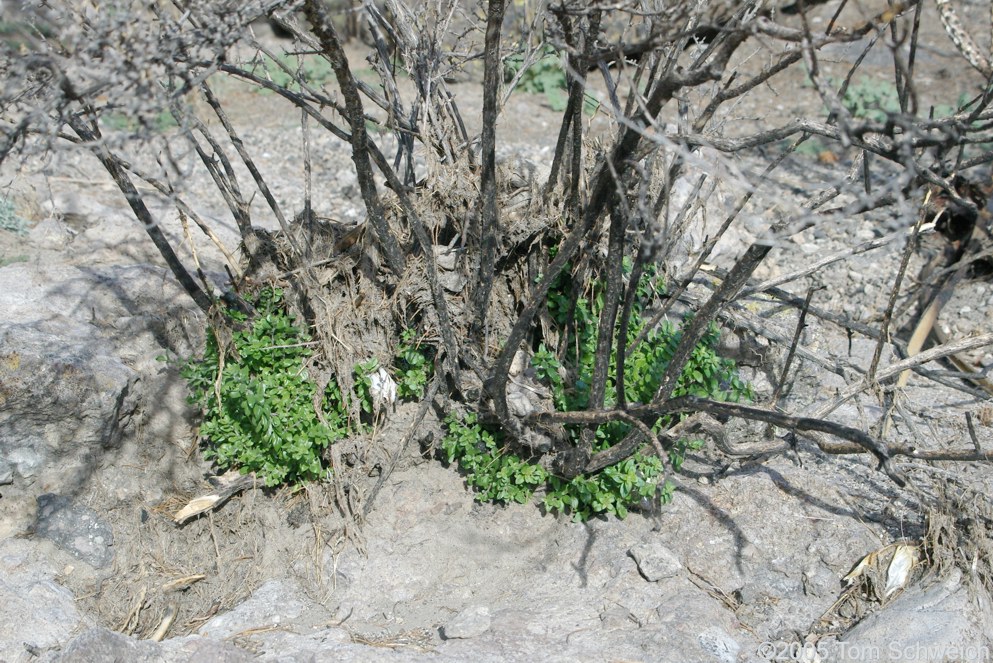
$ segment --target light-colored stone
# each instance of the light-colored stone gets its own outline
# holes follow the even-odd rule
[[[215,638],[225,638],[239,632],[261,628],[284,627],[309,612],[309,619],[320,619],[321,608],[305,596],[296,582],[289,580],[271,580],[258,587],[249,598],[228,612],[214,617],[198,629],[199,634]]]
[[[988,636],[993,632],[993,620],[990,613],[991,598],[986,590],[963,581],[961,573],[956,570],[952,575],[935,584],[912,586],[882,609],[868,616],[831,646],[831,661],[848,661],[865,660],[875,652],[881,652],[885,660],[910,660],[934,663],[950,660],[969,662],[989,661],[993,646]]]
[[[105,628],[92,628],[72,640],[58,660],[62,663],[74,663],[78,661],[89,663],[116,663],[120,661],[154,661],[164,663],[190,663],[194,661],[209,661],[213,663],[248,663],[259,659],[253,654],[222,641],[196,637],[175,638],[161,643],[129,637]]]
[[[713,656],[715,660],[721,663],[736,663],[741,647],[739,643],[729,634],[721,628],[717,627],[709,627],[699,635],[698,640],[701,648],[705,651]]]
[[[4,460],[0,458],[0,485],[8,485],[13,483],[13,465],[10,459]]]
[[[677,556],[669,549],[656,542],[646,541],[630,548],[628,554],[634,559],[641,574],[646,580],[653,582],[672,577],[680,573],[683,567]]]
[[[0,661],[12,661],[31,660],[30,651],[40,652],[66,644],[78,628],[85,623],[71,592],[55,581],[55,572],[47,562],[40,560],[36,543],[21,539],[0,540]]]
[[[444,626],[443,634],[446,639],[465,639],[477,637],[485,633],[491,628],[492,619],[488,607],[475,605],[463,610]]]

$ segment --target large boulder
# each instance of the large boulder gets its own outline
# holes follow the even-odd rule
[[[21,539],[8,538],[0,540],[0,661],[14,661],[25,660],[68,643],[78,628],[87,623],[78,609],[73,594],[56,580],[56,574],[51,563],[34,543]]]
[[[39,492],[77,491],[106,452],[118,448],[126,431],[134,425],[142,394],[164,366],[156,365],[155,358],[170,341],[175,321],[161,301],[181,303],[181,295],[161,268],[145,265],[85,268],[66,266],[47,268],[25,262],[0,267],[0,309],[5,310],[5,320],[0,325],[0,470],[38,485]],[[126,350],[120,351],[121,341],[127,339]],[[149,304],[157,298],[158,306]]]

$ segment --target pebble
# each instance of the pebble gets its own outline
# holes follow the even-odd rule
[[[740,645],[734,638],[721,628],[712,626],[700,633],[698,640],[701,648],[722,663],[735,663],[738,659],[738,655],[741,649]]]
[[[467,639],[481,635],[490,629],[492,621],[489,609],[485,606],[476,605],[465,608],[443,627],[442,634],[445,639]]]
[[[663,546],[649,541],[636,545],[629,549],[628,553],[635,561],[641,575],[650,582],[655,582],[679,574],[683,567],[675,553]]]

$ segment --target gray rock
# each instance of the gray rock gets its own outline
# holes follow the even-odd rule
[[[439,284],[447,291],[453,293],[460,293],[466,284],[466,279],[460,274],[456,272],[449,272],[441,271],[438,275]]]
[[[961,581],[961,573],[956,571],[942,582],[926,586],[913,586],[882,609],[870,615],[833,644],[830,660],[844,661],[869,660],[872,655],[879,660],[911,660],[937,663],[945,660],[968,661],[988,661],[993,647],[990,635],[993,631],[990,596],[981,586],[970,587]]]
[[[632,547],[628,550],[628,554],[634,559],[641,574],[647,581],[654,582],[677,575],[683,568],[677,556],[669,549],[657,543],[647,541]]]
[[[317,630],[303,635],[280,630],[246,635],[241,639],[251,652],[217,638],[194,636],[167,639],[161,642],[135,639],[104,628],[92,628],[77,636],[63,650],[60,656],[42,660],[63,663],[115,663],[119,661],[153,661],[157,663],[248,663],[253,661],[261,663],[316,663],[320,661],[335,661],[339,663],[363,663],[380,660],[411,660],[391,655],[382,648],[354,643],[346,630],[333,628]]]
[[[13,483],[13,464],[7,460],[0,459],[0,485],[8,485]]]
[[[246,663],[257,659],[252,654],[222,641],[196,637],[177,638],[160,643],[132,638],[105,628],[94,628],[86,631],[74,639],[63,651],[59,661],[66,663],[82,662],[91,663],[115,663],[119,661],[160,661],[164,663],[188,663],[209,661],[213,663]]]
[[[39,536],[51,540],[60,548],[96,568],[105,568],[113,559],[113,532],[111,527],[101,519],[95,511],[86,507],[73,504],[68,497],[52,494],[43,494],[37,498],[38,510],[35,526],[35,533]]]
[[[338,663],[344,663],[380,660],[383,656],[382,648],[355,643],[346,629],[330,627],[303,634],[293,633],[281,630],[267,633],[251,639],[252,648],[256,653],[255,661],[262,663],[319,663],[323,661],[334,661]]]
[[[441,245],[434,245],[433,250],[436,260],[437,267],[443,270],[452,271],[456,269],[459,251],[453,248]]]
[[[795,578],[787,573],[788,569],[782,571],[765,568],[761,568],[756,570],[740,588],[740,598],[743,603],[748,604],[767,601],[771,599],[777,601],[788,596],[801,594],[806,590],[806,586],[801,578]],[[838,587],[837,577],[829,579],[834,582],[834,588]]]
[[[837,592],[840,584],[839,577],[822,564],[817,562],[812,562],[805,568],[802,579],[804,593],[809,595],[823,597],[835,595]]]
[[[492,621],[489,609],[485,606],[469,606],[460,612],[443,628],[443,636],[447,639],[466,639],[480,636],[491,628]]]
[[[738,642],[724,630],[718,627],[711,627],[700,633],[698,640],[701,648],[722,663],[735,663],[741,648]]]
[[[0,373],[0,390],[5,396],[0,416],[0,449],[6,460],[22,478],[40,476],[46,484],[61,492],[75,489],[92,470],[98,453],[117,446],[138,402],[135,384],[139,375],[91,341],[93,331],[64,319],[65,333],[51,333],[30,324],[8,325],[0,330],[0,356],[5,364]]]
[[[23,539],[6,539],[0,542],[0,661],[28,660],[30,652],[40,653],[65,644],[83,621],[72,593],[54,580],[54,572],[48,563],[37,560],[37,544]]]
[[[5,625],[0,631],[3,644],[0,648],[0,659],[7,660],[27,652],[43,650],[58,645],[68,637],[81,619],[74,605],[74,598],[68,590],[51,580],[16,578],[0,579],[0,621]]]
[[[622,606],[612,606],[600,614],[600,619],[605,629],[613,630],[623,628],[633,628],[638,626],[636,619],[629,610]]]
[[[661,604],[671,604],[673,599],[681,592],[685,592],[685,579],[676,577],[650,584],[645,583],[640,575],[631,572],[609,592],[604,595],[605,605],[621,607],[626,610],[631,621],[642,627],[660,620],[658,611]]]
[[[121,661],[161,660],[161,645],[154,642],[137,640],[104,628],[92,628],[73,639],[63,650],[60,661],[67,663],[78,661],[92,663],[114,663]]]
[[[140,412],[144,434],[169,435],[178,431],[187,413],[179,377],[163,375],[162,364],[153,359],[166,347],[174,350],[196,345],[195,315],[172,315],[188,301],[162,268],[146,265],[76,267],[29,262],[10,265],[0,269],[0,310],[5,312],[0,324],[0,469],[11,468],[11,479],[32,479],[24,484],[31,502],[42,491],[71,494],[92,476],[109,452],[118,452],[130,433],[137,429]],[[155,406],[138,410],[143,397]]]
[[[167,642],[166,646],[176,658],[175,660],[187,663],[248,663],[258,659],[249,652],[222,641],[191,636],[185,638],[177,639]]]
[[[236,633],[256,628],[275,627],[286,627],[306,614],[309,621],[321,621],[325,616],[322,608],[304,595],[297,584],[290,580],[271,580],[258,587],[247,600],[228,612],[211,619],[197,630],[200,634],[216,638],[226,638]]]

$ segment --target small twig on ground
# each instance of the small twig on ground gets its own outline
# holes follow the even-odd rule
[[[798,270],[769,279],[758,284],[744,289],[741,296],[745,297],[764,292],[772,288],[811,274],[830,264],[886,245],[911,231],[907,230],[893,233],[826,256],[809,264]]]
[[[976,451],[981,453],[981,447],[975,429],[971,413],[972,412],[965,412],[965,417],[970,438]]]
[[[877,371],[875,378],[876,382],[881,382],[906,370],[934,360],[950,356],[957,353],[993,344],[993,333],[986,333],[967,337],[935,347],[897,362]],[[819,407],[811,411],[809,416],[817,418],[826,416],[857,394],[865,390],[870,384],[867,376],[861,380],[848,386],[838,394],[834,401]]]
[[[799,343],[800,338],[806,326],[806,316],[815,288],[809,287],[804,304],[801,308],[794,335],[790,345],[788,353],[784,363],[781,375],[779,380],[770,399],[770,403],[777,404],[781,393],[788,379],[789,372]]]
[[[256,485],[257,480],[254,474],[241,475],[237,470],[231,470],[223,475],[210,478],[210,482],[215,486],[215,491],[193,499],[172,517],[177,526],[183,524],[194,517],[204,513],[212,511],[222,505],[234,495]]]

